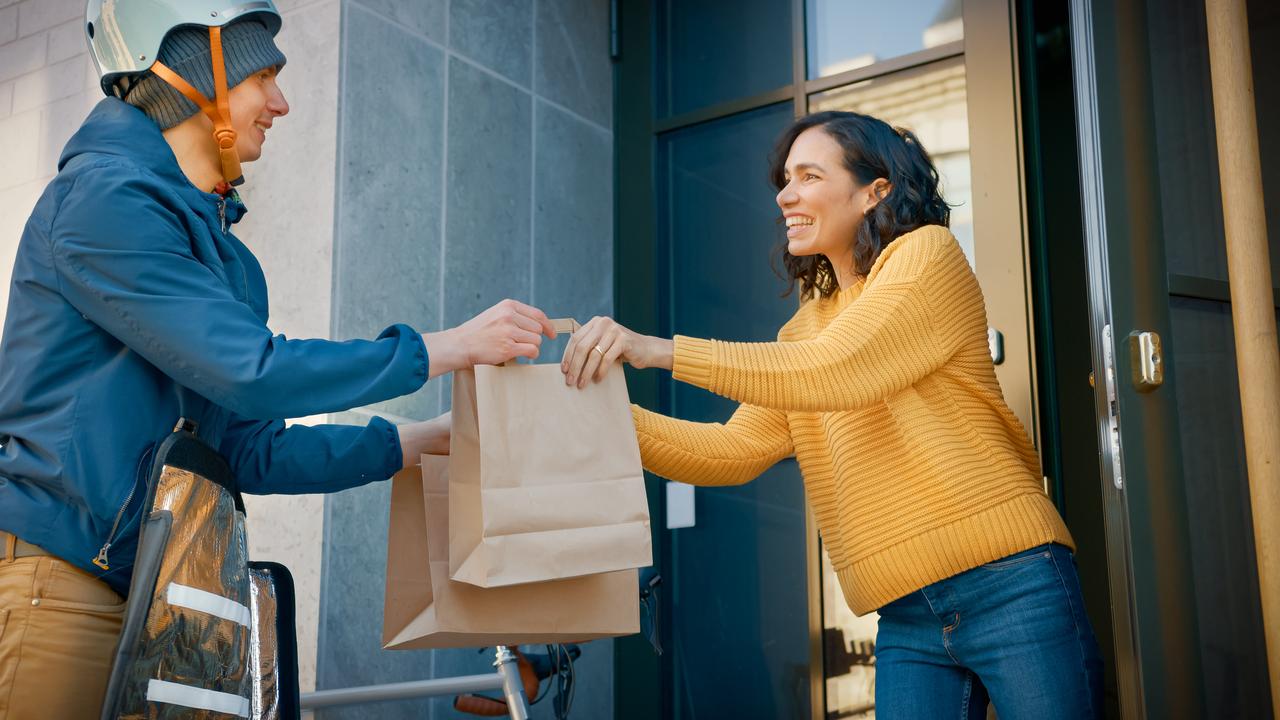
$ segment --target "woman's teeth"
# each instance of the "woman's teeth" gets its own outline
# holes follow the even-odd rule
[[[814,218],[797,216],[787,217],[786,222],[787,227],[805,226],[814,224]]]

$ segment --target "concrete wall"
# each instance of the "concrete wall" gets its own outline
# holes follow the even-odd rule
[[[586,318],[612,309],[612,95],[607,0],[346,0],[343,5],[333,329],[337,338],[369,336],[398,320],[428,331],[457,324],[506,296],[534,302],[553,315]],[[330,688],[488,671],[490,658],[475,651],[384,651],[380,648],[389,485],[383,482],[326,498],[325,547],[317,686]],[[612,715],[612,646],[608,641],[589,644],[579,670],[575,717],[606,718]],[[448,407],[448,382],[436,380],[414,395],[345,416],[361,422],[369,411],[406,419],[425,419]],[[454,718],[448,698],[328,711],[323,717]],[[534,716],[549,717],[549,703],[541,704]]]

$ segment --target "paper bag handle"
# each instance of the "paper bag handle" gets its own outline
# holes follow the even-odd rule
[[[581,326],[574,318],[555,318],[548,320],[557,334],[564,333],[572,334],[578,331]],[[499,363],[496,367],[505,367],[508,363]]]
[[[558,333],[567,333],[571,334],[577,332],[581,326],[574,318],[556,318],[549,321],[554,329]]]

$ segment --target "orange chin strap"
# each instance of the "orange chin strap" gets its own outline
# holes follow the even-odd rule
[[[214,127],[214,138],[217,144],[224,178],[231,186],[239,186],[243,181],[241,166],[235,146],[237,135],[231,124],[227,83],[220,27],[209,27],[212,67],[215,89],[215,102],[209,99],[170,68],[157,60],[151,67],[152,72],[179,91],[199,107],[212,122]]]

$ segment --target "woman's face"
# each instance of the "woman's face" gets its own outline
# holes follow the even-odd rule
[[[236,147],[241,162],[249,162],[260,159],[267,132],[276,117],[289,113],[289,105],[276,82],[277,68],[267,68],[247,78],[230,90],[229,97],[232,125],[237,134]]]
[[[775,197],[786,221],[789,253],[794,256],[824,255],[838,266],[851,254],[856,231],[866,212],[875,203],[870,186],[861,186],[843,163],[844,152],[839,143],[818,126],[803,131],[792,144],[785,163],[785,185]]]

